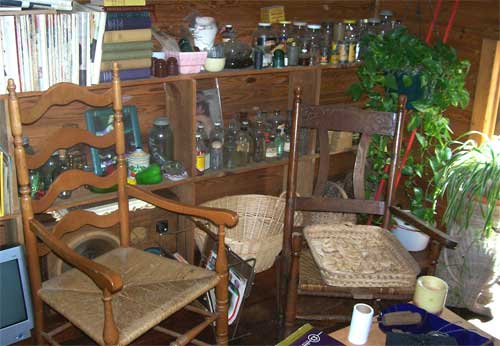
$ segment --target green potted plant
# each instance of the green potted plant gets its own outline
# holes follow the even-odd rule
[[[404,27],[383,35],[369,35],[363,39],[362,45],[366,47],[362,63],[358,70],[359,82],[350,86],[349,92],[355,101],[366,95],[366,107],[384,111],[396,111],[399,94],[408,94],[408,109],[405,138],[411,137],[410,133],[414,132],[415,143],[408,157],[403,171],[405,191],[410,203],[409,207],[412,213],[430,223],[434,223],[436,202],[435,185],[439,170],[452,155],[448,145],[451,139],[451,131],[449,127],[449,120],[443,113],[452,106],[465,108],[469,101],[469,94],[465,87],[465,80],[470,65],[468,61],[458,59],[454,49],[439,42],[433,46],[428,45],[416,36],[409,33]],[[381,178],[385,176],[384,168],[388,160],[387,149],[388,139],[382,135],[374,138],[368,154],[370,164],[366,191],[372,194]]]
[[[450,287],[448,304],[455,306],[464,306],[478,313],[490,315],[489,305],[492,293],[491,287],[500,280],[500,257],[496,254],[500,249],[500,235],[498,230],[500,225],[500,137],[495,137],[491,139],[487,139],[480,145],[471,139],[459,144],[454,149],[451,158],[441,170],[437,190],[441,196],[446,196],[447,204],[443,219],[447,226],[449,234],[460,240],[456,251],[442,251],[441,260],[438,266],[438,275],[447,281]]]

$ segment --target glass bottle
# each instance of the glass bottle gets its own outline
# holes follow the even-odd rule
[[[54,174],[55,174],[55,177],[70,169],[67,158],[67,153],[66,149],[60,149],[58,152],[58,156],[59,162]],[[71,197],[72,190],[67,190],[69,191],[64,191],[59,194],[59,197],[63,199],[67,199]]]
[[[250,161],[251,153],[250,148],[251,150],[251,142],[252,140],[248,132],[248,121],[244,120],[242,123],[241,128],[237,135],[236,140],[236,148],[237,162],[237,166],[243,166],[247,165]]]
[[[277,156],[277,150],[275,140],[275,135],[276,134],[272,133],[267,136],[266,137],[266,146],[265,157],[266,161],[276,160]]]
[[[380,32],[380,19],[378,18],[369,18],[368,21],[366,32],[367,35],[378,35]]]
[[[290,26],[291,22],[289,21],[280,21],[279,23],[278,42],[278,43],[287,45],[288,41],[290,34]]]
[[[288,155],[290,151],[290,140],[291,142],[290,130],[289,128],[285,128],[284,131],[284,142],[283,151],[284,155]]]
[[[270,120],[269,125],[270,123],[270,132],[274,134],[282,122],[282,120],[280,114],[280,110],[274,110],[273,115],[273,116]]]
[[[392,30],[392,21],[393,15],[392,11],[388,10],[383,10],[379,12],[380,22],[380,32],[383,36],[384,35]]]
[[[276,131],[274,142],[276,149],[276,158],[279,159],[283,157],[284,149],[284,138],[282,134],[282,128],[281,126],[277,128]]]
[[[298,42],[294,41],[290,43],[289,44],[287,50],[287,65],[290,66],[294,66],[298,65],[299,52],[299,48],[297,43]]]
[[[223,145],[224,143],[224,130],[220,121],[216,121],[214,124],[214,128],[212,130],[210,134],[210,141],[212,142],[216,140],[220,141]]]
[[[311,24],[307,26],[308,28],[308,43],[309,47],[308,47],[310,58],[309,65],[318,65],[320,61],[320,48],[322,39],[321,30],[321,25],[317,24]]]
[[[229,169],[233,169],[233,168],[237,167],[236,148],[235,136],[231,133],[226,136],[223,149],[224,149],[223,152],[224,166]]]
[[[207,150],[204,142],[200,133],[196,133],[195,136],[195,174],[199,176],[199,175],[203,175],[205,171],[205,162]]]
[[[59,153],[55,152],[49,158],[45,164],[41,167],[40,171],[41,171],[44,190],[48,190],[48,189],[53,182],[56,176],[55,174],[59,163],[58,158],[58,154]]]
[[[173,142],[174,144],[173,134],[172,130],[170,126],[170,121],[168,117],[159,117],[154,120],[153,125],[149,133],[148,138],[149,151],[151,156],[152,161],[159,164],[163,166],[167,162],[173,160]]]
[[[254,162],[262,162],[265,158],[265,153],[266,147],[265,134],[266,130],[263,119],[259,116],[256,120],[256,123],[254,131],[254,136],[255,148],[254,152],[253,157]]]
[[[356,50],[358,39],[356,28],[356,20],[344,20],[345,28],[345,42],[347,46],[347,63],[354,63],[356,60]]]
[[[368,19],[359,19],[357,23],[357,29],[356,27],[357,37],[356,52],[355,56],[355,60],[356,62],[360,62],[361,61],[362,53],[362,40],[366,35],[367,31]]]
[[[221,43],[224,55],[226,59],[225,68],[244,68],[253,65],[252,56],[252,48],[247,44],[242,42],[237,39],[237,34],[231,24],[231,28],[226,29],[223,35]]]
[[[219,139],[214,139],[210,144],[210,166],[212,170],[218,170],[222,169],[224,165],[223,156],[223,142]]]
[[[206,149],[209,148],[210,144],[209,136],[205,130],[205,126],[201,123],[198,123],[197,128],[197,134],[200,134],[201,138],[204,143],[205,149],[205,170],[209,169],[210,167],[210,151]]]
[[[235,38],[235,32],[233,31],[233,27],[231,24],[227,24],[226,23],[225,28],[221,35],[222,41],[224,43],[228,42],[233,39]]]

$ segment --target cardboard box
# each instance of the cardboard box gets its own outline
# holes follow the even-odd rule
[[[285,11],[284,6],[275,5],[277,6],[272,6],[261,8],[260,12],[261,22],[276,23],[278,23],[285,20]]]

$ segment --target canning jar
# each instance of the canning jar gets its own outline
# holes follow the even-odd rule
[[[151,156],[152,161],[157,163],[163,165],[167,162],[173,160],[173,134],[172,130],[170,126],[170,121],[168,117],[159,117],[154,120],[153,125],[149,133],[148,138],[149,151]]]

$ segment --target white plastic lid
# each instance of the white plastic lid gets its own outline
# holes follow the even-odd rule
[[[379,14],[381,16],[393,16],[393,12],[390,10],[381,10]]]
[[[271,25],[271,23],[265,22],[260,22],[259,21],[258,26],[263,27],[270,27]]]
[[[295,26],[306,26],[307,24],[306,22],[298,21],[294,21],[293,24]]]
[[[376,24],[380,23],[380,19],[375,17],[371,18],[369,18],[368,21],[368,23]]]
[[[226,23],[225,28],[231,28],[234,26],[231,24],[227,24]]]
[[[314,30],[316,30],[321,29],[321,25],[317,24],[311,24],[307,25],[308,28]]]

